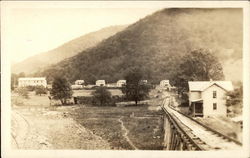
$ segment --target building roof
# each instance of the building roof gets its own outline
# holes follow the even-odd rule
[[[192,91],[203,91],[209,87],[215,84],[220,87],[226,90],[227,91],[231,91],[233,90],[233,86],[231,81],[190,81],[188,82],[189,88],[189,90]]]
[[[95,82],[105,82],[105,80],[98,80]]]
[[[126,80],[119,80],[116,82],[126,82]]]
[[[189,101],[193,102],[202,103],[203,101],[203,99],[196,99],[192,100]]]
[[[19,78],[19,80],[46,80],[46,78],[44,77],[22,77],[24,78]]]
[[[159,82],[169,82],[169,80],[162,80]]]
[[[84,80],[77,80],[74,82],[84,82]]]

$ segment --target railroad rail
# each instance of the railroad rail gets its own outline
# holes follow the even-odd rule
[[[168,141],[166,149],[169,150],[209,150],[213,149],[216,150],[221,148],[217,147],[214,148],[210,146],[205,142],[195,135],[193,134],[192,130],[176,117],[174,113],[171,113],[171,109],[169,112],[165,106],[166,102],[166,98],[165,98],[161,107],[165,113],[167,118],[170,125],[170,129],[169,131],[171,134],[170,138],[166,140]],[[232,142],[239,146],[242,146],[242,143],[219,132],[207,126],[187,115],[179,111],[174,108],[169,104],[167,106],[173,110],[179,113],[179,114],[192,121],[196,124],[204,128],[204,132],[210,132],[218,137],[223,141],[221,142]],[[176,146],[176,141],[177,141],[181,142],[182,146]],[[181,140],[174,140],[176,139],[180,139]],[[174,135],[178,135],[177,137]]]
[[[163,111],[165,112],[167,117],[169,121],[168,122],[170,125],[170,132],[171,134],[169,140],[168,140],[169,142],[165,148],[168,150],[205,150],[197,144],[192,138],[190,134],[186,131],[185,131],[183,126],[177,118],[172,115],[162,106]],[[168,133],[167,133],[168,135],[170,134]]]
[[[173,107],[171,106],[169,106],[169,107],[179,113],[193,121],[202,126],[208,130],[218,135],[224,139],[228,139],[226,140],[231,141],[237,144],[242,146],[242,143],[230,137],[225,135],[226,134],[222,134],[222,133],[217,131],[214,129],[213,129],[210,127],[191,117],[185,114],[180,111],[179,111]]]

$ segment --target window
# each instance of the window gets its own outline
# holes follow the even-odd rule
[[[216,91],[213,91],[213,98],[216,98],[217,96],[217,95]]]
[[[213,103],[213,110],[216,110],[217,108],[217,103]]]

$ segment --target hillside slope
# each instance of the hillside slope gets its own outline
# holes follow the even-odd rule
[[[50,65],[55,64],[65,59],[73,56],[84,50],[94,46],[98,43],[107,38],[124,29],[127,26],[112,26],[100,30],[95,32],[90,33],[77,38],[66,43],[54,49],[47,52],[41,53],[37,55],[31,57],[19,63],[15,64],[12,68],[12,72],[15,73],[25,72],[26,74],[29,73],[33,73],[40,70],[41,71],[45,67]]]
[[[172,79],[175,69],[179,65],[181,58],[184,54],[196,49],[202,48],[209,49],[219,59],[223,66],[232,66],[234,62],[239,63],[242,59],[242,9],[164,9],[142,19],[126,28],[126,29],[103,41],[95,47],[84,51],[73,57],[67,59],[53,66],[42,72],[37,72],[36,75],[46,75],[50,81],[54,75],[63,75],[71,81],[78,79],[83,79],[92,84],[96,79],[104,79],[108,82],[114,82],[122,78],[127,71],[132,67],[139,66],[145,71],[145,78],[154,82],[158,82],[163,79]],[[225,75],[227,79],[232,79],[232,73],[239,73],[240,69],[237,72],[227,71],[231,69],[226,68],[226,74]],[[240,75],[235,75],[239,81],[241,79]],[[230,65],[228,64],[228,60],[232,61]]]

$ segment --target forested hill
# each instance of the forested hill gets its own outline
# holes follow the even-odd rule
[[[193,50],[201,48],[210,50],[219,60],[222,64],[224,69],[230,70],[228,72],[224,72],[227,79],[233,79],[231,78],[236,72],[236,80],[241,79],[239,66],[235,73],[225,66],[233,67],[234,63],[241,63],[242,53],[242,9],[164,9],[146,17],[131,25],[124,30],[105,40],[93,48],[83,51],[77,55],[48,68],[47,71],[39,72],[35,75],[46,75],[50,81],[54,75],[64,75],[71,81],[78,79],[83,79],[90,83],[98,79],[103,79],[109,82],[113,82],[123,78],[124,74],[131,68],[137,66],[141,67],[144,72],[144,78],[156,82],[163,79],[171,79],[180,62],[183,55]]]
[[[27,74],[36,72],[40,70],[41,71],[47,66],[58,63],[59,62],[65,59],[73,56],[89,48],[94,46],[103,40],[109,37],[122,30],[127,26],[123,25],[121,26],[112,26],[105,28],[101,29],[101,30],[84,35],[68,42],[50,51],[39,54],[31,57],[19,63],[15,64],[12,68],[12,72],[15,73],[25,72]]]

